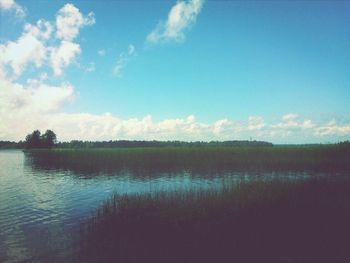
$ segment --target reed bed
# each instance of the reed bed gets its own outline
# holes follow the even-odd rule
[[[246,183],[233,186],[225,183],[221,189],[214,189],[172,192],[162,192],[128,195],[114,195],[99,208],[97,212],[82,225],[80,251],[78,260],[86,262],[205,262],[270,262],[297,262],[314,263],[327,262],[350,262],[350,181],[313,180],[289,182],[281,181]]]
[[[89,174],[98,174],[99,172],[112,173],[124,170],[130,170],[136,173],[141,172],[152,174],[156,172],[178,172],[184,170],[195,172],[254,171],[313,171],[336,172],[350,171],[350,146],[343,147],[339,145],[316,145],[318,146],[254,147],[167,147],[145,148],[78,149],[31,150],[26,152],[27,159],[31,160],[33,166],[42,169],[59,169],[72,170],[78,173]]]

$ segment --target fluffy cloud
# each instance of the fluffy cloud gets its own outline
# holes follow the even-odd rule
[[[113,68],[112,72],[114,76],[120,77],[122,74],[122,72],[125,67],[134,56],[136,56],[136,53],[134,45],[130,44],[128,47],[128,48],[127,52],[122,52],[119,56]]]
[[[298,115],[289,113],[291,114],[286,114],[282,116],[282,121],[275,125],[273,127],[277,129],[283,129],[287,130],[296,129],[309,129],[314,127],[314,125],[311,120],[308,119],[304,120],[298,120]]]
[[[50,47],[51,54],[50,58],[53,71],[55,75],[62,75],[62,69],[72,63],[76,57],[78,55],[82,52],[79,44],[72,42],[78,35],[81,28],[85,26],[93,25],[95,22],[94,12],[90,12],[87,16],[83,16],[79,9],[72,4],[65,4],[58,12],[56,18],[56,37],[62,41],[58,47]]]
[[[327,123],[318,127],[316,127],[315,131],[315,135],[320,136],[335,136],[340,135],[345,136],[349,136],[350,132],[350,123],[345,124],[341,125],[337,124],[335,120],[332,120]]]
[[[8,11],[12,11],[13,10],[15,12],[16,16],[20,17],[24,17],[25,16],[25,12],[23,8],[13,0],[0,0],[0,10]]]
[[[47,47],[45,46],[45,42],[50,36],[52,31],[52,27],[50,23],[43,20],[39,20],[35,25],[27,24],[24,26],[24,30],[21,36],[15,41],[9,41],[6,43],[0,45],[0,66],[4,72],[9,66],[15,75],[20,75],[24,71],[28,64],[32,63],[37,67],[41,67],[47,56]]]
[[[48,40],[50,37],[53,30],[53,27],[51,23],[47,21],[41,19],[37,21],[38,22],[34,26],[28,23],[24,25],[24,31],[28,34],[37,38],[41,40]]]
[[[54,47],[50,49],[51,57],[51,63],[54,74],[55,75],[61,75],[62,73],[62,68],[63,68],[69,65],[74,59],[77,55],[81,53],[80,45],[72,42],[63,40],[60,45],[60,46],[56,48]]]
[[[14,41],[9,41],[0,45],[0,76],[10,76],[13,78],[20,76],[27,67],[32,64],[37,68],[47,65],[52,67],[53,73],[57,76],[62,74],[63,69],[75,61],[75,58],[82,52],[79,44],[72,41],[79,33],[80,28],[84,26],[93,24],[95,21],[93,13],[89,13],[87,16],[83,16],[78,9],[71,4],[67,4],[59,10],[56,19],[56,26],[45,20],[38,20],[36,24],[32,24],[26,23],[23,31],[20,37]],[[57,39],[52,39],[52,35],[55,30]]]
[[[50,86],[44,83],[43,79],[36,80],[30,79],[25,86],[17,83],[12,83],[5,80],[0,81],[1,88],[0,91],[0,100],[2,107],[2,112],[7,110],[9,114],[21,114],[51,113],[58,110],[66,102],[72,99],[73,93],[73,87],[68,83],[63,83],[59,86]]]
[[[72,5],[65,5],[58,13],[60,28],[49,22],[44,20],[38,20],[36,24],[25,23],[22,33],[18,39],[14,41],[10,41],[0,44],[0,139],[6,138],[15,140],[22,139],[28,131],[39,128],[42,129],[49,127],[59,118],[63,105],[73,100],[74,96],[74,87],[68,82],[57,83],[57,79],[51,79],[47,72],[42,72],[43,66],[51,66],[55,75],[62,74],[63,69],[74,61],[77,55],[81,53],[81,49],[79,44],[72,42],[73,38],[78,35],[80,27],[94,23],[94,19],[92,13],[85,17]],[[17,8],[13,1],[8,1],[0,0],[1,9]],[[83,20],[77,25],[71,25],[72,21],[77,22],[71,17],[75,15]],[[37,76],[23,81],[25,75],[24,72],[30,72]],[[55,39],[51,36],[56,32],[60,31],[60,37]],[[32,70],[33,66],[35,69],[34,74]],[[48,82],[52,83],[56,82],[56,84],[48,84]],[[88,69],[91,70],[91,64]]]
[[[58,12],[56,18],[56,29],[57,27],[56,36],[58,38],[67,41],[72,41],[79,33],[80,28],[87,25],[93,25],[95,22],[94,14],[95,13],[91,12],[85,17],[80,13],[79,9],[72,4],[65,4]]]
[[[260,129],[264,128],[265,124],[263,118],[259,116],[251,116],[247,119],[249,120],[248,126],[248,130],[262,130]]]
[[[43,83],[47,76],[45,73],[40,76],[40,79],[29,79],[26,85],[22,85],[17,83],[13,83],[4,79],[0,79],[0,117],[1,121],[0,130],[0,138],[18,139],[22,139],[26,131],[36,129],[35,127],[43,127],[47,124],[52,115],[54,116],[61,108],[64,104],[72,100],[74,95],[73,88],[69,83],[62,83],[57,86],[51,86]]]
[[[171,9],[169,13],[166,21],[161,21],[151,33],[146,38],[147,42],[152,43],[157,43],[174,40],[175,41],[183,41],[185,37],[184,32],[188,28],[195,23],[197,17],[200,12],[204,2],[204,0],[191,0],[187,1],[178,1]]]

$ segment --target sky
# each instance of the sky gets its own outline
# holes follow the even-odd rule
[[[23,140],[27,134],[36,129],[42,130],[52,129],[57,135],[59,141],[82,140],[117,140],[121,139],[206,141],[215,140],[262,140],[277,143],[324,143],[350,140],[350,1],[222,1],[210,0],[146,1],[90,0],[72,1],[0,0],[0,140]]]

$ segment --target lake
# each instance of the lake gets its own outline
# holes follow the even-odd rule
[[[217,188],[221,186],[223,180],[235,182],[283,179],[284,180],[303,180],[312,176],[327,177],[327,174],[318,173],[312,174],[303,172],[293,173],[276,173],[272,172],[266,173],[234,173],[192,174],[188,171],[169,173],[157,173],[153,176],[143,176],[126,170],[113,174],[100,174],[94,177],[90,174],[76,173],[70,170],[50,169],[39,168],[32,164],[31,158],[20,150],[2,150],[0,156],[0,262],[72,262],[78,248],[78,237],[81,223],[94,213],[100,206],[107,199],[114,193],[136,193],[211,188]]]

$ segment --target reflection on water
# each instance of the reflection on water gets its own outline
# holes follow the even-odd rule
[[[259,180],[273,180],[282,176],[285,180],[304,179],[310,177],[309,173],[288,174],[272,173],[264,174],[234,173],[193,174],[187,171],[183,171],[174,173],[154,172],[155,177],[149,174],[136,174],[130,171],[120,171],[114,174],[95,176],[80,174],[67,170],[57,170],[46,167],[33,166],[32,161],[21,151],[0,151],[0,262],[68,262],[73,261],[73,256],[78,243],[79,224],[96,210],[102,202],[110,197],[112,193],[139,193],[151,191],[160,191],[220,187],[223,180],[235,182]]]

